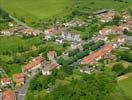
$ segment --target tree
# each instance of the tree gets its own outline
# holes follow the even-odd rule
[[[93,51],[99,48],[104,45],[104,41],[100,40],[98,41],[93,45],[91,47],[92,52]]]
[[[29,88],[29,90],[33,90],[31,91],[35,90],[40,91],[44,89],[47,89],[48,87],[48,83],[49,85],[50,80],[48,76],[37,75],[32,79],[34,80],[31,80]]]
[[[72,82],[70,84],[62,86],[57,87],[55,90],[46,96],[45,97],[46,100],[51,100],[51,98],[55,100],[111,100],[112,97],[111,94],[115,94],[117,92],[116,89],[116,82],[114,78],[115,78],[114,76],[105,74],[106,73],[102,73],[98,75],[93,75],[83,74],[81,80],[72,80]]]
[[[70,57],[76,55],[80,50],[78,48],[76,49],[75,49],[71,51],[70,50],[68,54],[69,56]]]
[[[130,65],[125,69],[125,73],[127,73],[132,72],[132,65]]]
[[[125,60],[129,62],[132,62],[132,53],[127,50],[126,50],[122,52],[121,51],[118,55],[122,58],[120,59]]]
[[[113,24],[115,25],[119,25],[120,21],[121,21],[121,17],[119,16],[114,16],[113,20],[112,21]]]
[[[128,36],[132,36],[132,32],[130,32],[126,29],[124,29],[124,34]]]
[[[67,66],[63,66],[61,67],[63,71],[69,75],[71,75],[73,72],[74,67],[69,65]]]
[[[121,64],[115,64],[112,69],[112,71],[116,72],[116,73],[118,76],[124,74],[125,73],[125,69],[123,65]]]

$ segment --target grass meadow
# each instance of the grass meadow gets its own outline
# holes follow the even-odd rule
[[[131,8],[132,8],[132,0],[124,0],[121,2],[117,0],[1,0],[0,4],[0,8],[1,7],[5,10],[12,15],[16,15],[18,17],[23,17],[27,19],[35,20],[40,19],[42,20],[48,18],[52,18],[61,17],[61,18],[72,12],[71,8],[74,7],[73,5],[77,6],[77,9],[80,11],[91,11],[104,8],[120,10]]]
[[[50,18],[58,16],[60,17],[69,13],[70,11],[70,9],[72,5],[72,0],[1,0],[0,5],[2,8],[11,14],[17,14],[15,15],[19,17],[23,17],[30,18],[35,20],[37,19],[41,19]]]

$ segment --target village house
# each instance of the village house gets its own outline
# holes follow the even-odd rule
[[[62,44],[64,39],[61,37],[56,37],[56,42]]]
[[[10,85],[12,83],[10,78],[2,78],[1,81],[1,85],[4,86]]]
[[[24,73],[17,73],[19,74],[14,74],[13,76],[13,80],[16,84],[16,86],[19,86],[24,85],[25,81],[25,77]]]
[[[107,34],[111,33],[111,29],[108,28],[104,28],[102,29],[98,32],[102,35],[109,35]]]
[[[42,65],[45,59],[41,56],[37,56],[39,57],[36,57],[29,63],[23,67],[22,68],[22,72],[28,75],[28,76],[35,75],[38,71],[42,69]]]
[[[10,35],[10,34],[9,30],[1,30],[0,33],[3,35]]]
[[[125,36],[126,44],[128,45],[132,45],[132,36]]]
[[[123,34],[124,29],[128,28],[123,25],[119,25],[121,26],[116,26],[111,29],[111,33],[116,34]]]
[[[132,18],[130,18],[126,20],[125,26],[127,26],[127,30],[131,32],[132,32]]]
[[[28,34],[32,34],[33,33],[33,29],[29,28],[27,29],[24,30],[25,35],[27,33]]]
[[[68,27],[78,27],[76,26],[80,27],[86,24],[85,23],[85,22],[77,20],[72,20],[72,21],[65,23],[63,23],[63,26]]]
[[[8,28],[10,29],[2,30],[0,32],[3,36],[4,35],[14,35],[17,30],[14,28]]]
[[[15,25],[11,22],[10,22],[7,24],[11,27],[13,27]]]
[[[2,100],[18,100],[16,98],[16,94],[15,90],[7,90],[3,92],[2,95]]]
[[[20,29],[20,32],[25,34],[33,35],[36,36],[39,35],[40,33],[44,33],[41,31],[36,29],[32,29],[32,28],[24,28],[24,29]],[[23,27],[22,27],[23,28]]]
[[[105,41],[105,43],[108,39],[109,38],[105,35],[97,35],[96,37],[96,41],[101,40]]]
[[[82,47],[82,44],[78,42],[72,42],[71,45],[71,49],[75,49],[79,48],[80,50],[84,49]]]
[[[56,35],[57,29],[53,27],[44,31],[46,41],[47,40],[49,40]]]
[[[52,36],[48,34],[45,35],[45,40],[51,40]]]
[[[83,73],[92,74],[90,73],[94,70],[91,68],[88,67],[90,66],[85,66],[81,68],[80,67],[80,72],[85,72]]]
[[[0,33],[3,35],[13,35],[16,31],[16,29],[12,28],[10,28],[6,30],[1,30]]]
[[[128,11],[124,11],[124,13],[123,11],[121,15],[124,19],[124,21],[125,21],[131,17]]]
[[[14,28],[18,31],[17,32],[23,33],[26,28],[25,27],[21,25],[18,25]]]
[[[8,28],[10,29],[2,30],[0,32],[2,35],[14,35],[16,31],[16,29],[14,28]]]
[[[85,64],[90,64],[94,62],[95,61],[99,61],[97,60],[101,59],[102,56],[104,56],[112,51],[113,47],[114,46],[110,43],[108,44],[107,44],[99,50],[98,50],[83,58],[83,59],[82,63]]]
[[[81,41],[80,35],[75,33],[64,31],[63,33],[62,31],[62,36],[65,40],[72,41]]]
[[[110,11],[105,11],[104,13],[100,13],[96,15],[99,19],[100,17],[101,22],[108,22],[113,19],[116,14],[117,13],[113,10],[108,10]]]
[[[95,61],[97,61],[103,57],[108,55],[113,49],[114,48],[118,47],[119,46],[125,42],[124,36],[122,35],[120,35],[118,36],[112,40],[112,42],[105,45],[100,49],[91,53],[91,54],[83,58],[82,63],[83,64],[91,64]]]
[[[51,61],[52,62],[47,62],[47,63],[43,65],[42,72],[43,75],[50,75],[52,70],[55,68],[58,68],[59,70],[60,65],[58,63]]]
[[[120,35],[118,36],[112,40],[113,48],[115,48],[119,46],[125,42],[125,39],[123,35]]]
[[[57,55],[56,51],[49,51],[47,54],[48,59],[51,61],[55,61],[57,56]]]

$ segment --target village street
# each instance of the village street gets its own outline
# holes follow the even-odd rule
[[[24,100],[24,98],[27,92],[29,85],[30,82],[32,78],[27,78],[25,81],[24,87],[23,85],[20,89],[17,90],[17,100]]]

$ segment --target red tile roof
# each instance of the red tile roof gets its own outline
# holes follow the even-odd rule
[[[41,62],[44,58],[42,56],[38,56],[34,58],[33,57],[33,61],[40,61]]]
[[[34,61],[28,64],[23,67],[24,71],[32,69],[32,68],[41,63],[40,61]]]
[[[3,78],[2,77],[1,82],[6,83],[7,82],[11,82],[11,79],[9,78]]]
[[[50,62],[50,63],[46,65],[49,71],[50,71],[59,65],[55,62]]]
[[[44,58],[40,56],[36,57],[32,60],[32,62],[28,64],[23,67],[23,70],[26,71],[31,69],[42,62]]]
[[[94,52],[88,56],[84,57],[83,62],[87,64],[90,64],[91,63],[97,58],[105,55],[107,52],[112,51],[113,47],[112,44],[108,44],[106,45],[102,48],[99,50]]]
[[[48,32],[55,32],[55,28],[53,27],[49,29],[48,28]]]
[[[16,84],[24,83],[24,80],[15,80]]]
[[[14,74],[13,77],[14,79],[18,79],[23,78],[25,77],[24,73],[17,73],[19,74]]]
[[[57,55],[56,54],[56,52],[54,51],[50,51],[49,50],[48,55],[53,56]]]
[[[102,30],[100,30],[100,32],[105,33],[110,31],[110,29],[108,28],[102,28]]]
[[[122,26],[116,26],[112,28],[112,32],[118,33],[122,33],[124,29]]]
[[[30,33],[28,32],[32,33],[33,31],[33,29],[29,28],[27,29],[25,29],[25,33]]]
[[[112,42],[118,42],[119,39],[123,39],[123,35],[118,35],[117,37],[112,40]]]
[[[16,96],[16,95],[14,90],[6,90],[8,91],[4,91],[2,95],[3,96],[3,100],[15,100]]]

